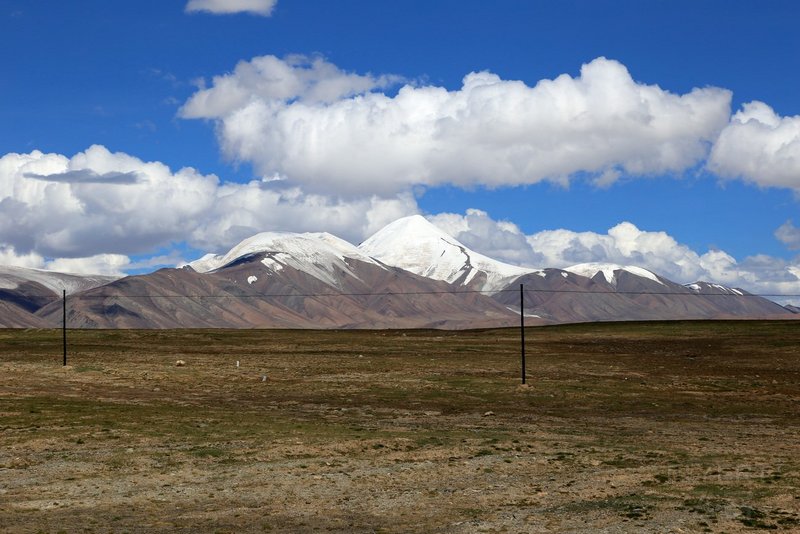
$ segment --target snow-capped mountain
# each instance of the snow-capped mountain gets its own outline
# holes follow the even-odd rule
[[[9,266],[0,266],[0,289],[6,289],[13,290],[18,288],[22,285],[31,282],[39,284],[48,290],[60,294],[65,290],[67,295],[106,284],[116,279],[115,277],[96,275],[83,275]]]
[[[495,291],[507,286],[513,280],[535,270],[503,263],[471,250],[454,238],[431,223],[419,214],[400,219],[388,225],[358,246],[360,251],[388,265],[400,268],[422,276],[480,290]]]
[[[61,299],[63,290],[69,295],[106,284],[114,280],[113,277],[94,275],[87,276],[10,266],[0,266],[0,327],[44,327],[48,324],[34,313],[47,304]]]
[[[61,289],[68,290],[68,323],[70,327],[105,328],[409,328],[413,327],[470,328],[517,325],[521,297],[528,324],[600,321],[734,318],[792,318],[798,315],[776,303],[741,290],[707,282],[680,285],[641,267],[594,263],[581,264],[563,269],[527,269],[496,261],[467,247],[419,215],[396,220],[357,247],[328,233],[260,233],[243,241],[224,254],[209,254],[179,269],[161,269],[153,273],[116,279],[73,275],[10,267],[0,268],[0,327],[54,327],[62,321]],[[491,296],[463,289],[486,291]]]
[[[716,306],[724,311],[723,317],[734,317],[744,315],[757,316],[780,315],[778,309],[779,305],[772,301],[752,294],[742,289],[729,287],[719,284],[702,281],[684,285],[689,291],[699,297],[711,302]],[[794,313],[790,308],[780,306],[780,311],[786,311]]]
[[[70,303],[69,322],[72,327],[109,328],[181,328],[185,327],[262,328],[409,328],[430,327],[453,328],[509,326],[515,317],[506,307],[483,295],[453,293],[449,284],[385,265],[365,255],[352,245],[329,234],[264,233],[247,239],[223,255],[208,255],[184,268],[164,269],[145,275],[128,277],[78,295]],[[60,303],[52,303],[37,311],[37,315],[52,323],[61,317]]]
[[[308,233],[264,232],[246,239],[223,255],[208,254],[188,265],[198,272],[205,273],[214,271],[257,255],[261,256],[259,265],[253,272],[251,276],[256,278],[261,275],[272,275],[287,267],[306,273],[327,284],[337,287],[341,285],[342,272],[359,278],[355,265],[359,263],[368,264],[384,270],[383,265],[363,253],[352,244],[328,233]],[[256,281],[250,278],[250,283]]]

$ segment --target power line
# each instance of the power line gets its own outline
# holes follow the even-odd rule
[[[450,295],[473,294],[495,295],[502,293],[518,293],[519,289],[503,289],[501,290],[402,291],[368,292],[307,293],[303,292],[289,293],[241,294],[104,294],[100,295],[90,294],[77,294],[67,295],[71,299],[151,298],[163,299],[200,298],[218,299],[231,298],[245,299],[296,298],[345,297],[439,295]],[[670,291],[601,291],[585,289],[559,289],[525,288],[524,293],[574,294],[642,296],[644,295],[661,296],[722,297],[796,298],[800,298],[800,294],[755,293],[743,292],[719,293],[703,293],[691,291],[684,292]],[[61,299],[56,295],[33,295],[40,298]]]

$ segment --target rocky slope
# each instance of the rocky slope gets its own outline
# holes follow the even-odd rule
[[[353,246],[332,240],[328,235],[260,235],[257,247],[251,242],[236,247],[233,252],[218,258],[205,258],[197,267],[209,271],[197,272],[191,265],[181,269],[163,269],[148,275],[128,277],[69,298],[68,322],[72,327],[175,328],[199,327],[266,328],[411,328],[421,327],[458,328],[508,325],[513,323],[514,313],[487,296],[475,293],[453,293],[449,284],[385,265],[362,255]],[[59,304],[55,303],[40,310],[38,315],[51,324],[61,316]]]
[[[261,233],[243,241],[224,254],[209,254],[181,269],[167,269],[117,280],[101,277],[85,277],[14,268],[0,269],[0,327],[39,327],[60,325],[62,317],[61,289],[68,290],[68,323],[70,327],[107,328],[471,328],[518,325],[521,283],[524,288],[524,309],[529,324],[599,321],[740,318],[796,318],[798,314],[773,302],[738,289],[705,282],[681,285],[640,267],[590,263],[559,269],[528,269],[499,262],[471,250],[420,216],[403,218],[382,229],[358,247],[327,233]]]
[[[44,327],[50,324],[35,313],[49,303],[60,301],[65,290],[69,295],[106,284],[114,280],[114,277],[100,276],[87,276],[8,266],[0,266],[0,327],[6,328],[33,327]]]

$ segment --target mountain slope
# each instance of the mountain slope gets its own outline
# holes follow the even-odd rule
[[[703,281],[683,286],[640,267],[593,263],[576,265],[563,269],[534,270],[512,266],[474,252],[418,215],[395,221],[357,247],[328,233],[261,233],[243,241],[224,254],[206,256],[180,269],[163,269],[153,273],[114,280],[104,277],[87,277],[16,268],[0,268],[0,327],[59,327],[62,317],[61,288],[66,288],[69,327],[122,328],[410,328],[414,327],[467,328],[517,325],[521,283],[524,288],[524,307],[529,324],[598,321],[736,318],[799,318],[792,310],[741,290]]]
[[[68,295],[105,284],[115,279],[111,277],[94,275],[87,276],[8,266],[0,266],[0,327],[44,327],[47,323],[34,314],[45,305],[62,299],[62,291],[66,290]]]
[[[281,232],[268,232],[255,235],[241,242],[224,255],[208,255],[188,265],[198,272],[211,272],[251,256],[263,253],[262,264],[273,272],[289,267],[305,272],[322,281],[335,286],[337,282],[337,271],[350,271],[349,262],[356,261],[384,268],[378,262],[364,254],[351,244],[328,233],[308,233],[300,234]]]
[[[106,284],[116,279],[115,277],[98,275],[82,275],[10,266],[0,266],[0,289],[14,289],[27,282],[36,282],[51,292],[59,295],[66,289],[67,295]]]
[[[43,328],[49,326],[44,320],[22,307],[12,302],[4,300],[4,296],[0,289],[0,328]]]
[[[785,316],[789,318],[794,314],[791,310],[768,299],[754,295],[740,288],[732,288],[722,285],[701,281],[684,286],[695,294],[709,302],[713,303],[721,312],[718,316],[719,318],[749,316],[754,317],[778,317]]]
[[[683,286],[642,268],[609,264],[581,264],[564,270],[548,269],[521,277],[492,297],[512,309],[519,310],[519,284],[524,285],[524,307],[527,315],[534,315],[544,320],[558,323],[598,321],[702,319],[792,317],[791,311],[771,301],[739,290],[702,282]]]
[[[205,258],[182,269],[163,269],[151,274],[128,277],[73,296],[68,302],[68,322],[71,327],[176,328],[196,327],[275,328],[400,328],[425,327],[456,328],[511,325],[515,316],[506,307],[483,295],[473,293],[453,294],[451,285],[385,265],[366,256],[351,245],[327,234],[260,234],[239,244],[227,254]],[[37,314],[52,324],[60,317],[60,310],[54,303]]]
[[[406,270],[422,276],[477,290],[493,291],[506,286],[511,280],[534,271],[497,261],[469,249],[453,237],[438,228],[420,215],[402,218],[391,223],[365,241],[358,247],[361,252],[388,265]]]
[[[635,266],[625,266],[607,263],[583,263],[564,268],[565,271],[589,278],[600,277],[613,287],[618,287],[620,279],[632,281],[637,280],[641,283],[646,279],[662,286],[666,286],[663,279],[654,273],[646,269]],[[633,275],[638,278],[633,278],[627,275]]]

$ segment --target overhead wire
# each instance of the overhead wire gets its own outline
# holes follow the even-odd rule
[[[169,299],[192,298],[253,298],[257,299],[298,297],[303,298],[334,297],[398,296],[431,295],[460,295],[472,294],[495,295],[501,293],[510,293],[519,294],[519,287],[496,290],[473,290],[469,289],[457,290],[358,292],[336,292],[318,293],[302,292],[280,293],[236,294],[127,294],[122,293],[108,294],[88,294],[80,293],[66,295],[72,299],[140,298],[158,298]],[[528,288],[523,286],[522,292],[529,293],[575,294],[643,296],[641,295],[664,296],[743,297],[778,298],[800,298],[800,294],[780,293],[752,293],[738,290],[724,293],[704,293],[690,290],[686,292],[670,291],[602,291],[586,289],[562,289]],[[25,295],[28,297],[61,299],[59,295]]]

